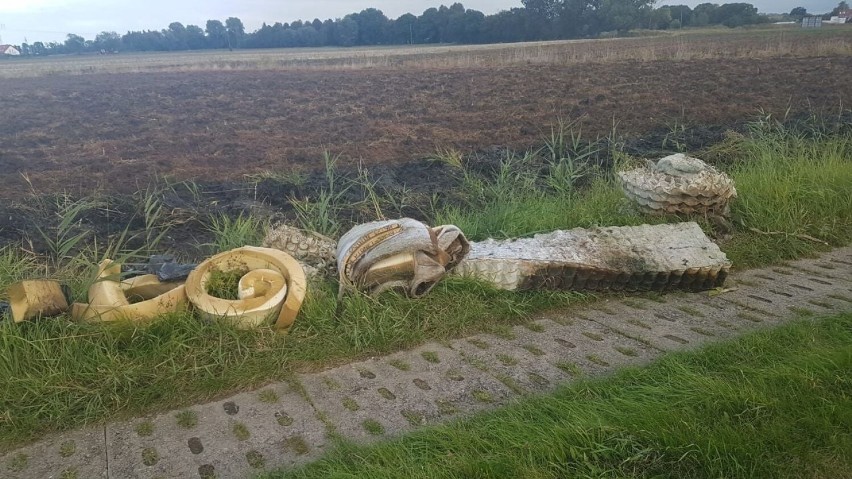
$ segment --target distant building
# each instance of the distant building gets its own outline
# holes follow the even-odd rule
[[[829,17],[831,18],[825,23],[834,24],[839,24],[852,23],[852,10],[844,10],[838,12],[838,15]]]
[[[807,16],[802,19],[802,28],[820,28],[823,22],[822,17],[816,16]]]
[[[17,56],[21,55],[21,53],[18,49],[11,45],[0,45],[0,55],[4,55]]]

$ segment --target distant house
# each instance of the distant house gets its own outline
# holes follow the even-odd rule
[[[833,24],[843,24],[852,22],[852,10],[844,10],[838,12],[838,15],[831,17],[828,23]]]
[[[4,55],[17,56],[21,55],[20,51],[18,49],[11,45],[0,45],[0,55]]]

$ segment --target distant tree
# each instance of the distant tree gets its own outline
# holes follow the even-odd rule
[[[135,32],[129,32],[122,36],[122,49],[130,51],[166,51],[170,49],[167,41],[162,32],[158,31],[139,31]]]
[[[600,4],[595,11],[597,22],[600,26],[600,31],[613,31],[624,32],[637,27],[642,16],[643,11],[647,12],[655,0],[600,0]]]
[[[95,48],[100,51],[112,52],[119,51],[121,44],[121,36],[115,32],[109,32],[103,31],[95,37],[94,44]]]
[[[388,38],[390,43],[399,44],[409,44],[414,43],[414,36],[415,26],[418,20],[417,16],[407,13],[394,20],[389,26]]]
[[[212,48],[222,48],[227,46],[227,30],[220,20],[208,20],[206,23],[206,33],[208,46]]]
[[[64,43],[65,50],[69,53],[79,53],[85,51],[85,39],[78,35],[72,34],[68,34]]]
[[[660,30],[669,28],[669,27],[672,22],[672,11],[667,7],[664,7],[655,9],[650,13],[649,28]]]
[[[524,7],[532,17],[540,21],[549,21],[555,19],[557,16],[562,2],[558,0],[520,0]]]
[[[383,44],[386,38],[389,25],[389,21],[382,11],[374,8],[368,8],[357,14],[349,15],[358,25],[358,39],[357,43],[363,45],[372,45]]]
[[[681,24],[681,26],[685,26],[690,25],[692,20],[693,10],[689,6],[685,5],[664,5],[664,7],[669,8],[671,12],[672,20],[678,20]]]
[[[229,17],[225,23],[229,48],[238,48],[241,46],[245,36],[245,29],[241,19],[234,17]]]
[[[447,21],[444,33],[445,41],[452,43],[456,43],[469,42],[466,38],[466,29],[467,21],[466,12],[461,3],[456,3],[452,5],[447,13]]]
[[[189,50],[199,50],[205,48],[206,44],[206,40],[204,32],[199,26],[193,25],[187,25],[185,33],[186,37],[186,45]]]
[[[849,10],[849,5],[846,1],[842,1],[840,2],[839,2],[838,6],[833,9],[831,13],[831,16],[835,16],[839,15],[840,12],[844,11]]]
[[[293,32],[293,40],[297,46],[306,47],[315,47],[321,45],[321,37],[319,32],[313,28],[311,24],[307,23],[295,30],[291,29]]]
[[[711,19],[712,23],[717,24],[722,24],[731,28],[749,24],[759,23],[760,21],[757,8],[751,4],[745,3],[728,3],[721,5],[715,9]]]
[[[704,2],[693,9],[686,5],[665,5],[654,9],[655,0],[521,0],[522,8],[514,8],[491,15],[468,9],[458,2],[427,9],[419,16],[407,13],[394,20],[389,19],[378,9],[368,8],[336,20],[297,20],[291,23],[263,24],[257,31],[247,33],[240,18],[231,17],[224,21],[208,20],[204,28],[173,22],[164,30],[128,32],[120,37],[115,32],[103,32],[90,42],[72,33],[64,43],[35,44],[22,48],[35,54],[74,53],[92,50],[114,50],[119,42],[122,50],[139,51],[179,50],[209,48],[263,48],[332,45],[359,45],[422,43],[467,43],[512,42],[546,39],[594,37],[606,32],[625,32],[637,28],[678,28],[695,25],[725,24],[731,27],[766,21],[769,17],[757,14],[757,9],[749,3],[716,4]],[[807,14],[805,8],[799,7],[790,13],[795,16]],[[849,5],[843,0],[835,10],[835,14]]]
[[[719,7],[718,5],[710,3],[703,3],[696,6],[693,11],[693,17],[692,24],[698,26],[705,26],[710,25],[713,20],[716,11]]]
[[[803,7],[797,7],[792,9],[789,15],[792,17],[798,18],[800,19],[808,15],[808,14],[807,10]]]
[[[529,27],[534,24],[528,11],[522,8],[514,8],[514,9],[502,11],[496,14],[487,16],[482,26],[482,37],[483,43],[497,43],[522,41],[537,34],[536,32],[530,32]]]
[[[336,41],[337,35],[336,36],[337,23],[330,19],[326,19],[328,20],[323,21],[322,28],[320,31],[321,36],[323,45],[337,45]]]
[[[358,23],[350,16],[348,16],[336,23],[336,44],[342,46],[352,46],[357,44],[359,36]]]
[[[170,51],[171,50],[184,50],[188,49],[186,28],[182,23],[174,22],[169,25],[168,29],[162,32],[165,40]]]
[[[467,9],[464,14],[464,27],[463,42],[468,43],[483,43],[482,36],[482,31],[486,16],[482,12],[471,9]]]

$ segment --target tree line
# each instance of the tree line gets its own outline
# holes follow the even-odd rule
[[[408,13],[392,20],[378,9],[370,8],[335,19],[266,24],[254,32],[247,32],[240,18],[232,17],[225,20],[208,20],[204,27],[173,22],[164,30],[130,31],[123,35],[105,31],[88,40],[79,35],[69,34],[64,42],[22,44],[21,49],[24,55],[75,54],[90,52],[110,53],[124,51],[174,51],[231,48],[268,48],[455,43],[473,44],[565,39],[595,37],[608,32],[623,33],[636,29],[673,29],[691,26],[723,25],[733,27],[769,21],[753,5],[746,3],[713,4],[705,3],[692,8],[685,5],[665,5],[655,9],[653,0],[522,0],[522,6],[490,15],[465,7],[460,3],[428,9],[418,16]]]

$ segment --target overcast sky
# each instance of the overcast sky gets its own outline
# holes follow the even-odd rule
[[[116,31],[123,34],[129,30],[164,29],[173,21],[204,27],[207,19],[225,19],[231,16],[240,17],[248,31],[255,31],[262,23],[289,22],[299,19],[305,20],[335,18],[371,7],[380,8],[389,18],[396,18],[404,13],[420,14],[427,8],[440,5],[442,0],[160,0],[0,0],[0,35],[3,43],[20,44],[26,39],[31,43],[35,41],[63,41],[67,33],[75,33],[91,40],[100,31]],[[802,6],[813,12],[827,12],[837,5],[836,0],[752,0],[761,12],[789,12],[793,7]],[[461,2],[467,7],[489,14],[521,5],[521,0],[468,0]],[[658,1],[658,5],[667,4],[685,4],[693,6],[708,0]],[[716,0],[712,3],[726,3],[726,0]],[[451,4],[452,0],[443,3]]]

